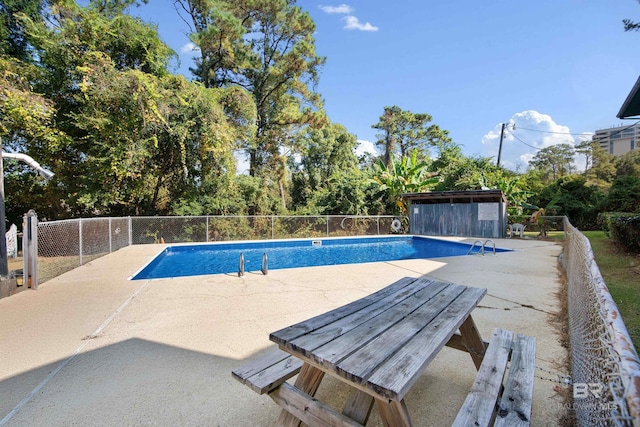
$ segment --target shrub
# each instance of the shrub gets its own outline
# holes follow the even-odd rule
[[[640,214],[624,213],[604,213],[599,215],[598,220],[606,234],[627,249],[636,253],[640,253]]]

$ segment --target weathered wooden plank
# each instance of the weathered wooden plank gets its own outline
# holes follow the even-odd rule
[[[325,372],[309,364],[305,363],[301,369],[300,373],[295,382],[294,387],[298,390],[312,397],[314,396],[324,376]],[[285,409],[283,409],[280,414],[278,421],[280,426],[287,427],[299,427],[301,419]],[[289,384],[285,382],[279,387],[270,393],[270,395],[276,392],[284,386],[284,388],[288,388]]]
[[[509,358],[513,337],[513,332],[500,329],[495,329],[481,365],[471,390],[467,396],[453,424],[454,427],[480,426],[488,426],[495,411],[496,405]]]
[[[338,374],[356,383],[363,384],[371,373],[387,360],[392,357],[420,332],[424,327],[443,312],[447,310],[449,305],[461,295],[465,288],[457,285],[450,285],[431,300],[415,299],[420,302],[420,307],[412,313],[402,317],[401,321],[393,325],[393,328],[384,328],[384,332],[380,333],[375,329],[375,338],[335,366]],[[385,319],[381,318],[378,323],[385,327]],[[451,334],[455,333],[454,329]]]
[[[254,391],[260,394],[263,394],[272,390],[284,382],[298,373],[303,365],[303,361],[293,356],[291,356],[275,365],[273,365],[254,375],[246,379],[244,383],[250,387]]]
[[[470,314],[460,327],[460,330],[463,341],[477,369],[479,369],[482,362],[485,351],[484,343],[475,324],[471,315]]]
[[[486,293],[486,289],[474,288],[465,288],[464,292],[441,313],[386,361],[380,364],[374,372],[367,379],[367,387],[384,397],[395,400],[402,399],[427,364],[434,358],[476,306],[479,301]]]
[[[494,426],[529,426],[530,422],[532,406],[535,371],[535,363],[536,341],[534,337],[518,334],[514,342],[509,372],[503,393],[499,404]]]
[[[462,335],[455,333],[446,344],[448,347],[461,351],[467,352],[468,350],[462,339]],[[488,348],[489,343],[485,341],[483,341],[483,347],[486,351],[487,346]]]
[[[408,318],[416,317],[415,310],[425,306],[425,301],[436,301],[451,286],[445,283],[437,282],[413,294],[410,298],[390,307],[386,310],[371,318],[366,322],[338,337],[326,344],[318,347],[314,344],[310,344],[308,349],[301,349],[296,345],[297,351],[301,351],[305,356],[310,357],[319,364],[323,366],[333,367],[345,358],[388,330],[397,328],[399,322],[406,322]],[[385,350],[392,351],[391,347],[386,347]],[[379,353],[381,349],[377,348],[378,356],[382,357]],[[439,304],[444,306],[446,300]],[[292,344],[297,344],[296,339]]]
[[[250,361],[244,365],[232,371],[232,376],[242,383],[248,386],[257,393],[262,394],[269,391],[298,373],[303,363],[301,360],[285,352],[274,346],[259,358]]]
[[[403,307],[407,307],[406,302],[408,298],[413,302],[413,296],[418,292],[426,292],[430,295],[435,295],[447,285],[443,283],[435,283],[431,280],[419,279],[392,294],[385,297],[373,304],[315,330],[289,341],[287,347],[308,355],[317,348],[357,328],[364,323],[369,321],[379,315],[384,314],[400,303]],[[356,332],[353,333],[362,339],[361,332]],[[358,344],[352,343],[350,348]],[[320,360],[322,356],[318,356]]]
[[[378,399],[376,399],[377,407],[385,427],[410,427],[413,425],[411,421],[409,413],[404,400],[398,401],[389,401]]]
[[[351,394],[344,407],[342,413],[352,419],[364,425],[366,425],[375,399],[370,395],[360,390],[354,389]]]
[[[285,382],[278,388],[268,395],[289,414],[299,420],[312,427],[320,426],[324,427],[328,426],[341,427],[358,427],[363,425],[341,414],[293,386]]]
[[[409,277],[405,277],[382,289],[372,294],[348,304],[312,318],[272,333],[270,335],[270,339],[276,343],[281,344],[312,331],[320,328],[345,316],[362,309],[391,294],[413,282],[418,279]]]

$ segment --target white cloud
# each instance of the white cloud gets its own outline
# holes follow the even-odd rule
[[[501,159],[501,165],[509,169],[515,170],[517,169],[524,170],[528,167],[528,163],[540,149],[559,144],[565,144],[576,145],[585,140],[591,139],[592,133],[586,133],[579,135],[572,135],[569,127],[556,123],[551,116],[532,110],[527,110],[513,115],[507,124],[504,135]],[[481,139],[485,150],[485,155],[493,157],[497,160],[498,155],[501,127],[499,123]],[[576,168],[580,169],[584,167],[584,159],[576,156]]]
[[[191,42],[188,43],[182,46],[180,50],[182,54],[189,53],[195,51],[199,51],[199,47],[193,43]]]
[[[320,5],[319,8],[326,13],[331,14],[348,14],[352,13],[354,9],[349,6],[350,5],[345,4],[341,4],[338,6],[328,6]]]
[[[373,32],[378,31],[378,27],[374,26],[368,22],[364,23],[365,24],[361,23],[357,17],[349,15],[343,18],[345,22],[345,29],[352,30],[366,31]]]
[[[355,152],[357,156],[361,156],[368,153],[373,155],[376,156],[379,154],[376,148],[374,143],[371,142],[366,140],[362,140],[358,139],[357,141],[358,145],[356,148]]]

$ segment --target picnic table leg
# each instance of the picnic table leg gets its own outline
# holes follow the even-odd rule
[[[311,396],[314,396],[324,375],[323,371],[307,363],[304,363],[298,376],[294,384],[294,386]],[[298,427],[301,422],[299,419],[284,409],[283,409],[280,414],[278,421],[279,425],[290,427]]]
[[[385,427],[411,427],[412,423],[404,400],[398,401],[389,401],[376,399],[376,402],[380,415]]]
[[[366,425],[368,419],[373,405],[374,398],[370,395],[360,390],[354,389],[344,407],[342,413],[350,418],[363,425]]]
[[[484,343],[475,324],[471,315],[470,314],[460,327],[460,331],[463,343],[465,344],[477,369],[479,369],[485,354],[485,350]]]

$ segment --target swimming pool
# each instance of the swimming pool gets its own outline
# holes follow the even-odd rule
[[[471,244],[417,236],[386,237],[330,238],[260,241],[169,246],[130,279],[135,280],[229,273],[238,273],[241,255],[243,256],[245,271],[260,271],[266,254],[268,269],[277,269],[399,260],[409,259],[432,258],[466,255],[469,251]],[[496,248],[496,252],[504,252],[509,250]],[[473,252],[477,253],[480,249],[477,245]]]

